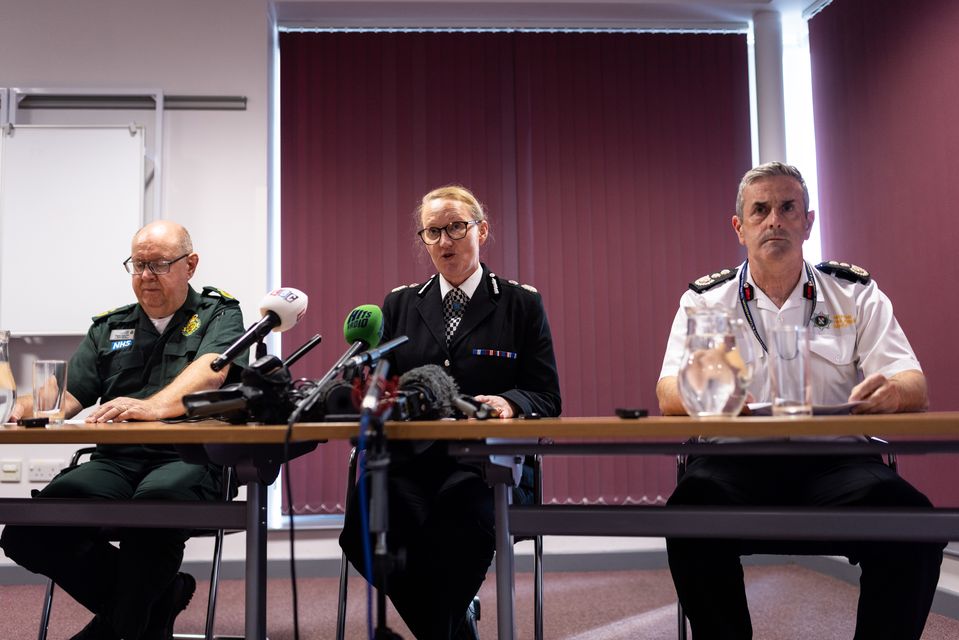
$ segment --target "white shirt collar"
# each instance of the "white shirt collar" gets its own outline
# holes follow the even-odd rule
[[[800,274],[799,279],[795,287],[781,308],[776,306],[755,282],[751,270],[747,270],[747,276],[746,281],[754,288],[757,306],[761,309],[778,313],[786,310],[794,306],[804,306],[805,301],[803,297],[803,288],[807,281],[804,261]],[[817,292],[817,297],[821,296],[821,292]]]
[[[466,294],[468,298],[472,298],[482,279],[483,269],[479,265],[476,269],[458,288]],[[454,287],[439,273],[439,280],[441,291],[441,299],[445,299],[446,296]]]

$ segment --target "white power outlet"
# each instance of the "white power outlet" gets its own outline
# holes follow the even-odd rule
[[[20,482],[21,476],[21,460],[17,459],[5,459],[0,461],[0,482]]]
[[[63,468],[67,464],[61,459],[30,459],[28,469],[28,482],[47,482],[53,479]]]

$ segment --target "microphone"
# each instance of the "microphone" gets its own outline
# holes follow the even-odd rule
[[[346,352],[336,361],[329,371],[316,381],[313,390],[298,405],[294,418],[298,420],[303,416],[317,417],[313,412],[313,408],[322,394],[324,389],[344,367],[345,362],[361,351],[379,345],[383,332],[383,317],[381,309],[376,305],[367,304],[359,306],[350,311],[345,320],[343,329],[345,339],[350,345]]]
[[[369,379],[367,391],[361,403],[361,410],[364,415],[369,416],[378,408],[381,395],[385,388],[390,364],[388,360],[382,359],[377,362]]]
[[[403,374],[398,380],[397,389],[391,399],[396,420],[432,420],[452,417],[454,412],[454,402],[458,395],[458,387],[453,378],[437,365],[429,364],[412,369]]]
[[[462,413],[468,417],[474,418],[480,420],[485,420],[491,417],[494,408],[490,405],[479,401],[469,395],[458,394],[453,399],[453,405]]]
[[[280,288],[272,291],[264,297],[260,304],[261,319],[247,330],[244,334],[213,361],[210,366],[213,371],[219,371],[234,360],[251,346],[259,341],[271,331],[281,332],[291,328],[299,321],[306,312],[308,301],[307,295],[301,291],[291,288]]]
[[[310,351],[321,342],[322,338],[321,334],[315,334],[312,338],[302,345],[292,354],[283,361],[284,366],[289,367],[291,366]]]
[[[346,366],[347,361],[358,353],[367,349],[378,347],[383,335],[383,317],[381,309],[376,305],[367,304],[356,307],[348,314],[343,327],[344,337],[351,346],[335,363],[324,379]]]
[[[354,368],[375,363],[381,359],[384,355],[393,349],[405,343],[410,339],[406,336],[398,336],[398,337],[388,341],[377,347],[369,349],[361,353],[350,358],[344,363],[344,367]]]

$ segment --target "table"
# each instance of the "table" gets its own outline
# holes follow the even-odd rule
[[[496,454],[597,455],[702,453],[701,447],[709,447],[708,452],[728,454],[906,452],[959,452],[959,412],[799,418],[758,417],[698,420],[686,417],[654,417],[632,420],[613,418],[570,418],[527,420],[389,422],[385,426],[388,439],[451,439],[450,452],[468,459]],[[491,473],[496,506],[496,568],[499,639],[514,638],[512,535],[559,534],[591,535],[785,537],[959,540],[959,509],[938,509],[919,513],[908,509],[857,510],[853,513],[835,509],[739,509],[565,506],[509,506],[511,473]],[[150,505],[64,501],[0,500],[0,522],[30,524],[70,524],[95,522],[108,525],[216,527],[246,530],[246,637],[265,638],[266,524],[266,486],[251,478],[246,503],[157,503]],[[199,423],[124,423],[92,426],[71,425],[42,429],[0,427],[0,444],[200,444],[273,445],[283,443],[286,425],[246,426],[211,421]],[[349,438],[357,434],[357,423],[306,423],[293,425],[290,442],[313,442]],[[886,447],[863,442],[816,442],[784,440],[796,436],[856,435],[865,433],[893,440]],[[695,435],[779,439],[770,441],[715,445],[681,444]],[[536,439],[551,439],[551,444],[537,444]],[[486,444],[483,439],[497,439],[497,444]],[[708,530],[701,525],[708,518]]]
[[[827,416],[808,418],[750,418],[696,420],[686,417],[661,417],[630,421],[613,418],[544,420],[535,428],[532,421],[514,431],[516,436],[538,435],[562,440],[548,444],[499,443],[495,444],[451,443],[450,453],[467,459],[496,454],[595,455],[704,453],[737,455],[816,454],[959,452],[959,412],[870,416]],[[959,509],[920,510],[901,508],[843,510],[839,508],[672,508],[633,506],[578,506],[559,505],[509,506],[509,485],[501,481],[494,485],[496,520],[496,562],[498,633],[499,640],[510,640],[516,635],[513,613],[514,574],[512,536],[545,534],[768,538],[773,539],[816,539],[959,540]],[[861,441],[824,441],[788,440],[793,437],[855,435],[859,433],[893,439],[887,445]],[[697,435],[772,439],[768,440],[717,444],[684,444],[686,438]]]

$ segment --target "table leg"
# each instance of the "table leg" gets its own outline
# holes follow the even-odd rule
[[[498,640],[513,640],[515,633],[515,624],[513,611],[514,597],[514,558],[512,540],[509,528],[509,504],[512,487],[505,483],[495,483],[494,489],[495,526],[496,544],[496,564]]]
[[[264,640],[266,636],[266,555],[267,487],[259,482],[254,481],[247,484],[246,570],[245,589],[246,595],[245,618],[245,637],[250,640]]]

